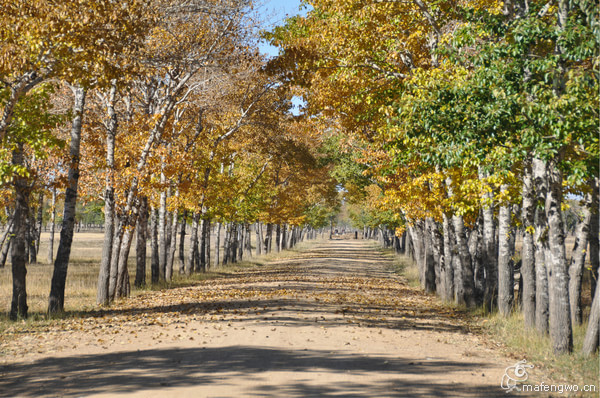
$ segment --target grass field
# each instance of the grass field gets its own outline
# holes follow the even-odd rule
[[[103,234],[98,232],[81,232],[75,234],[72,249],[68,272],[65,296],[65,311],[86,311],[96,307],[96,293],[103,238]],[[40,249],[38,257],[39,264],[27,264],[27,287],[29,311],[32,318],[42,318],[46,312],[51,279],[54,265],[46,263],[49,233],[42,233]],[[0,320],[6,319],[12,295],[12,279],[10,262],[6,267],[0,270]],[[170,285],[186,283],[190,278],[194,280],[213,276],[212,272],[205,274],[196,274],[191,277],[180,276],[177,255],[174,261],[173,281]],[[135,276],[135,241],[133,241],[128,263],[131,282]],[[150,248],[148,244],[147,252],[146,281],[150,281]],[[215,268],[214,263],[215,255],[213,247],[211,255],[211,271],[223,271],[222,266]],[[58,249],[59,234],[55,234],[54,252]],[[186,240],[186,256],[189,245],[189,233]],[[227,269],[239,267],[243,263],[227,267]],[[153,288],[162,288],[167,285],[163,283]],[[211,241],[212,246],[214,246],[215,238],[214,232]],[[272,253],[267,258],[276,257],[278,253]]]

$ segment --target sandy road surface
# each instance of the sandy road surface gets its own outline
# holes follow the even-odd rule
[[[92,313],[79,319],[61,321],[41,332],[26,333],[2,347],[2,366],[0,370],[0,396],[190,397],[507,397],[499,385],[506,368],[515,362],[485,347],[476,335],[471,334],[453,312],[439,306],[432,297],[423,295],[388,270],[391,259],[374,249],[370,241],[334,240],[319,243],[289,259],[282,260],[242,273],[200,283],[196,286],[147,293],[122,303],[108,311]]]

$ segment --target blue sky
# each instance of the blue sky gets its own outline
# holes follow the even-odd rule
[[[265,24],[264,29],[268,30],[274,26],[281,25],[286,17],[292,16],[306,12],[300,10],[300,0],[266,0],[263,6],[259,8],[259,13],[265,17]],[[270,46],[263,42],[260,46],[261,51],[272,56],[277,55],[277,48]]]

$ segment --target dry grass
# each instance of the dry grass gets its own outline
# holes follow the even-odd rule
[[[542,335],[535,330],[530,330],[525,327],[522,313],[516,312],[506,319],[496,312],[486,313],[481,309],[469,311],[463,308],[465,316],[470,317],[474,327],[470,330],[479,330],[487,336],[489,342],[496,346],[500,346],[507,355],[517,360],[525,358],[528,362],[533,364],[540,369],[546,382],[557,384],[593,385],[599,386],[600,363],[598,353],[586,359],[581,353],[582,345],[587,325],[575,326],[573,331],[574,349],[573,354],[557,356],[553,354],[551,341],[549,335]],[[396,270],[408,279],[410,284],[414,286],[419,286],[419,274],[416,264],[406,257],[397,255]],[[589,315],[589,307],[585,307],[584,315]],[[449,307],[456,308],[454,303],[445,303]],[[583,289],[588,291],[584,294],[589,296],[589,286]]]
[[[103,238],[103,234],[95,232],[83,232],[75,234],[68,271],[65,295],[65,312],[87,311],[96,308],[96,293]],[[52,265],[46,263],[49,235],[43,233],[38,259],[40,263],[27,265],[27,286],[29,313],[33,321],[45,319],[53,269]],[[295,251],[302,250],[307,244],[302,242],[291,251],[276,252],[258,257],[245,258],[243,262],[226,266],[212,267],[209,272],[194,274],[190,276],[180,275],[178,271],[177,259],[175,259],[173,280],[169,282],[162,282],[154,286],[147,286],[139,291],[156,290],[179,286],[188,285],[200,280],[217,277],[222,274],[253,266],[262,265],[263,262],[289,256]],[[9,309],[12,295],[12,279],[10,263],[0,271],[0,323],[7,322],[7,313]],[[135,246],[132,246],[128,263],[129,273],[132,280],[135,274]],[[150,281],[150,259],[148,258],[146,281]],[[55,253],[58,247],[58,233],[54,245]],[[215,254],[213,250],[211,257],[214,263]],[[136,295],[137,291],[133,290],[131,294]],[[211,242],[215,242],[214,235]],[[189,247],[189,241],[185,244]],[[148,246],[148,254],[151,252]]]

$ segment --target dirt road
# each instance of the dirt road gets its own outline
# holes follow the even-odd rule
[[[0,396],[117,397],[397,397],[506,397],[499,384],[506,368],[515,362],[485,347],[456,314],[438,305],[433,297],[423,295],[389,270],[392,260],[365,241],[334,240],[318,243],[293,257],[237,274],[203,282],[195,286],[147,293],[124,302],[107,311],[87,314],[81,318],[64,320],[41,331],[23,334],[2,347],[2,365],[0,373]]]

